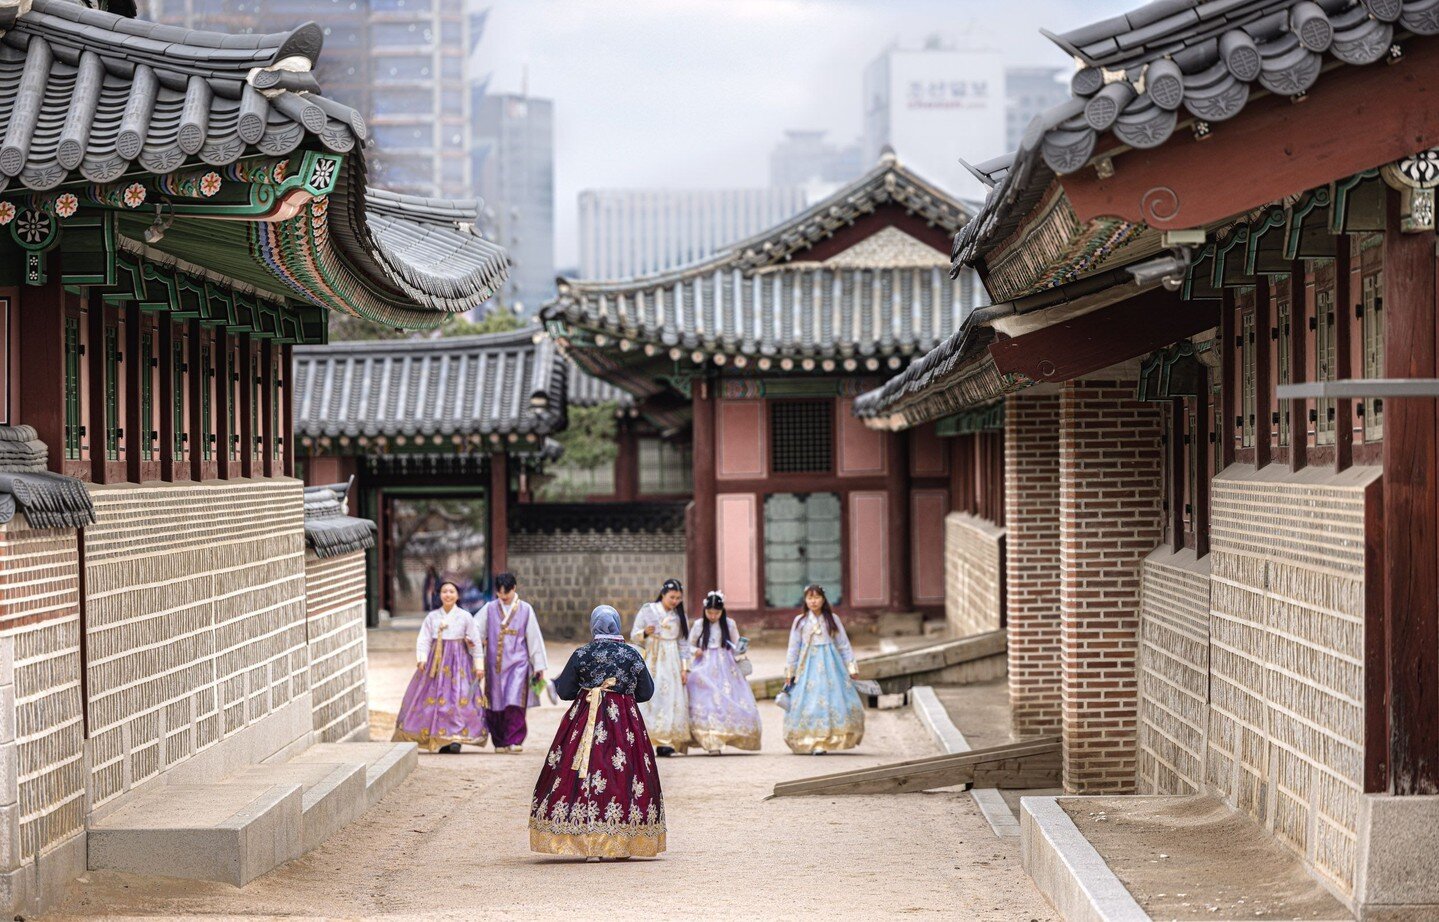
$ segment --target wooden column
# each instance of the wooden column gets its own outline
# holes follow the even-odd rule
[[[14,307],[18,310],[17,337],[23,345],[18,354],[20,389],[19,415],[15,422],[33,426],[48,449],[48,470],[63,474],[65,467],[65,376],[64,291],[58,280],[59,268],[52,262],[50,269],[53,281],[43,287],[22,289]]]
[[[907,433],[891,432],[885,434],[887,456],[886,491],[888,503],[888,534],[887,549],[891,577],[889,606],[892,611],[907,612],[912,609],[912,572],[910,548],[909,441]]]
[[[618,450],[615,462],[615,500],[619,502],[633,502],[639,494],[638,482],[639,478],[638,439],[634,429],[634,422],[626,417],[618,421],[617,444]]]
[[[1185,406],[1183,398],[1174,398],[1170,401],[1167,440],[1168,493],[1166,497],[1168,508],[1168,526],[1171,549],[1176,553],[1184,549],[1183,509],[1185,490],[1185,460],[1184,429]]]
[[[249,333],[239,335],[240,355],[238,372],[240,383],[239,404],[240,458],[240,477],[251,478],[255,476],[254,461],[254,439],[256,435],[253,424],[255,385],[252,366],[252,339]]]
[[[106,379],[105,344],[105,309],[103,299],[95,290],[81,290],[85,307],[85,323],[88,334],[88,342],[82,362],[88,369],[88,415],[82,422],[87,428],[90,450],[91,481],[97,484],[107,483],[106,469],[108,442],[105,390]]]
[[[122,309],[125,316],[125,337],[123,345],[124,360],[123,365],[126,383],[124,414],[124,448],[127,482],[138,483],[142,481],[142,458],[145,441],[149,437],[150,421],[141,417],[144,377],[152,371],[142,365],[142,314],[136,302],[126,302]]]
[[[691,537],[692,558],[689,564],[691,586],[696,593],[717,585],[716,512],[716,447],[715,404],[711,382],[705,378],[693,381],[692,401],[693,413],[693,533]]]
[[[156,397],[159,409],[159,445],[160,479],[165,482],[173,482],[175,478],[174,449],[175,430],[174,423],[174,403],[181,397],[174,390],[174,326],[167,313],[160,313],[158,323],[158,336],[159,384]]]
[[[1209,368],[1201,369],[1200,395],[1197,401],[1196,422],[1193,434],[1192,462],[1195,466],[1194,474],[1196,486],[1193,512],[1196,557],[1201,558],[1209,553],[1210,545],[1209,531],[1211,478],[1212,474],[1210,470],[1212,451],[1210,444],[1212,410]]]
[[[1236,435],[1234,420],[1237,414],[1242,413],[1242,400],[1237,399],[1237,363],[1242,362],[1242,350],[1235,343],[1237,324],[1234,290],[1226,287],[1222,293],[1221,324],[1221,341],[1223,352],[1221,394],[1220,404],[1222,409],[1219,433],[1221,448],[1221,471],[1234,463]]]
[[[260,374],[262,379],[261,394],[262,404],[261,408],[262,448],[261,470],[264,477],[274,477],[276,472],[275,453],[277,420],[274,413],[276,348],[272,340],[266,339],[261,342]]]
[[[1290,379],[1293,384],[1304,383],[1307,379],[1307,318],[1310,314],[1309,301],[1311,295],[1307,280],[1307,263],[1302,260],[1295,260],[1291,263],[1290,338]],[[1296,472],[1300,470],[1307,464],[1308,437],[1307,404],[1306,399],[1293,399],[1289,401],[1290,423],[1290,470]]]
[[[1351,239],[1347,234],[1335,237],[1335,294],[1334,298],[1335,348],[1335,380],[1346,380],[1356,377],[1351,356],[1351,333],[1355,300],[1352,279]],[[1353,453],[1353,400],[1335,399],[1335,471],[1342,471],[1351,466]]]
[[[199,320],[188,320],[186,324],[188,331],[188,346],[185,360],[189,368],[187,387],[189,398],[188,413],[189,451],[188,455],[190,479],[197,483],[205,480],[205,454],[209,434],[203,419],[204,391],[209,385],[207,370],[204,366],[203,357],[204,335]]]
[[[224,326],[216,328],[212,354],[215,364],[214,372],[215,394],[213,411],[215,422],[216,441],[215,454],[217,475],[220,480],[230,479],[235,473],[230,458],[233,431],[230,424],[230,410],[234,397],[232,374],[233,353],[232,344],[227,330]]]
[[[1255,468],[1261,469],[1269,464],[1272,458],[1271,438],[1274,429],[1272,421],[1272,409],[1276,404],[1276,397],[1270,389],[1271,370],[1270,363],[1271,350],[1268,339],[1273,321],[1273,310],[1271,286],[1269,276],[1259,275],[1256,279],[1254,296],[1255,302],[1254,338],[1256,400],[1254,432]]]
[[[508,454],[502,450],[490,454],[490,486],[489,509],[490,532],[489,537],[489,560],[491,577],[508,569],[508,527],[509,481]]]
[[[950,512],[967,512],[965,496],[965,480],[967,469],[963,448],[965,440],[961,435],[944,440],[949,454],[949,478]]]
[[[390,535],[392,530],[391,501],[384,491],[376,489],[374,495],[375,521],[377,525],[376,558],[375,578],[376,582],[375,597],[376,601],[375,626],[378,626],[378,609],[389,609],[390,588],[393,582],[391,577],[390,568],[393,558],[391,551]]]
[[[1436,448],[1439,430],[1434,399],[1405,398],[1388,401],[1383,445],[1384,487],[1384,572],[1388,662],[1390,742],[1389,789],[1402,796],[1439,794],[1439,632],[1439,486],[1436,482]],[[1389,192],[1388,225],[1384,243],[1386,332],[1384,378],[1439,378],[1436,362],[1436,296],[1435,235],[1401,233],[1397,192]]]
[[[296,449],[293,418],[293,394],[291,388],[291,379],[294,367],[292,345],[286,344],[280,347],[280,367],[279,371],[280,385],[280,440],[283,477],[295,477]]]

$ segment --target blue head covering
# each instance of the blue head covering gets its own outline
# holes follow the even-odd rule
[[[592,634],[595,639],[622,640],[620,618],[619,613],[610,605],[600,605],[591,612],[590,621]]]

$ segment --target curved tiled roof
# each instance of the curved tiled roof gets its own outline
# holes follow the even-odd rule
[[[573,361],[567,361],[567,380],[566,401],[568,406],[591,407],[613,402],[621,409],[629,409],[635,405],[634,395],[602,379],[589,374]]]
[[[544,436],[564,429],[567,366],[552,342],[534,326],[517,331],[476,336],[336,343],[294,349],[294,410],[296,435],[304,437],[441,438],[480,436]]]
[[[891,201],[949,234],[969,220],[966,208],[886,155],[878,167],[825,200],[766,233],[744,240],[690,266],[625,281],[560,280],[560,294],[542,310],[542,317],[598,333],[597,346],[614,337],[625,349],[637,343],[653,348],[744,356],[862,360],[875,370],[883,358],[897,368],[900,356],[926,350],[949,335],[958,325],[968,292],[947,277],[947,257],[937,250],[927,266],[916,259],[914,251],[926,246],[910,237],[913,247],[887,246],[865,248],[867,262],[861,266],[852,258],[834,258],[826,263],[789,260]]]
[[[1195,119],[1197,132],[1237,115],[1257,92],[1299,97],[1310,90],[1330,64],[1365,66],[1386,59],[1400,30],[1419,35],[1439,34],[1439,0],[1156,0],[1129,13],[1058,35],[1045,33],[1082,65],[1071,80],[1073,98],[1032,122],[1017,153],[971,170],[993,189],[978,217],[957,234],[952,256],[957,269],[981,259],[990,244],[1006,238],[1055,176],[1084,168],[1106,133],[1132,148],[1154,148],[1166,142],[1183,119]]]
[[[346,502],[351,482],[305,487],[303,494],[304,504],[304,529],[306,544],[321,559],[359,551],[375,546],[378,528],[373,521],[347,515]]]

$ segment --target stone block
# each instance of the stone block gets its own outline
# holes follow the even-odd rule
[[[284,786],[299,784],[302,790],[302,852],[308,852],[324,842],[328,837],[359,817],[368,807],[366,784],[366,764],[361,761],[341,762],[292,762],[252,766],[237,773],[229,781]]]
[[[881,637],[918,636],[923,633],[923,615],[918,612],[884,612],[879,615],[877,623],[877,634]]]
[[[1036,886],[1066,922],[1150,922],[1150,918],[1075,825],[1054,797],[1025,797],[1021,799],[1020,840],[1022,865]]]
[[[1435,862],[1439,852],[1439,796],[1364,795],[1359,820],[1359,864],[1356,885],[1356,901],[1363,909],[1363,917],[1367,919],[1382,911],[1392,914],[1384,918],[1405,918],[1391,913],[1439,906],[1439,876],[1435,872]]]
[[[365,783],[368,807],[374,806],[407,777],[418,764],[418,749],[414,743],[366,742],[345,742],[339,743],[317,744],[295,758],[292,762],[362,762],[365,766]]]

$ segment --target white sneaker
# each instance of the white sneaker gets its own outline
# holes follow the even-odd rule
[[[511,747],[505,746],[496,746],[494,750],[498,753],[506,753],[511,751]]]
[[[516,746],[507,747],[507,751],[514,754],[520,754],[523,750],[522,746],[518,745],[514,745]]]

